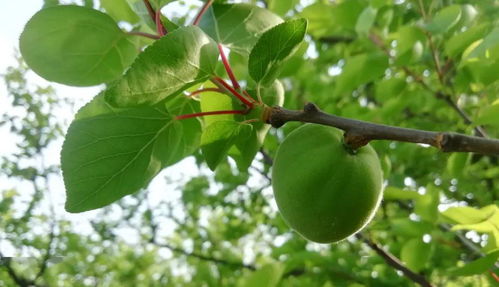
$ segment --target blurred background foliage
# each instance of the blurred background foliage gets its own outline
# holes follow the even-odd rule
[[[38,86],[27,81],[28,70],[20,58],[19,64],[2,73],[11,107],[0,117],[0,126],[10,129],[12,137],[4,140],[15,142],[15,151],[0,158],[1,175],[10,187],[0,191],[0,244],[13,252],[7,255],[1,247],[0,286],[380,286],[413,286],[413,282],[387,263],[376,247],[398,258],[404,265],[436,286],[497,286],[499,279],[499,167],[497,157],[466,154],[446,154],[421,145],[381,141],[373,143],[381,159],[385,176],[385,197],[375,219],[360,235],[334,245],[321,245],[308,242],[289,229],[278,214],[270,187],[272,158],[279,144],[298,124],[292,123],[272,132],[248,172],[239,172],[233,161],[227,161],[211,173],[196,153],[189,160],[194,170],[188,178],[171,179],[167,171],[154,183],[164,197],[151,197],[150,191],[139,192],[97,212],[87,223],[91,231],[81,233],[81,226],[61,214],[62,205],[54,203],[51,181],[61,181],[59,166],[46,163],[46,158],[55,154],[52,149],[60,143],[68,122],[60,119],[58,110],[71,108],[73,103],[49,86]],[[309,100],[327,112],[346,117],[411,128],[457,132],[499,138],[499,3],[493,0],[471,1],[447,0],[417,1],[367,0],[330,1],[268,0],[251,2],[263,6],[284,17],[305,17],[310,21],[306,42],[286,64],[282,76],[286,90],[285,107],[299,110]],[[77,3],[106,11],[118,21],[134,24],[138,18],[125,1],[101,1]],[[188,22],[201,3],[189,1],[162,1],[183,6],[189,14],[168,11],[170,4],[162,10],[171,22],[180,25]],[[237,76],[245,78],[245,58],[231,52],[230,60]],[[46,1],[45,7],[59,4],[57,0]]]

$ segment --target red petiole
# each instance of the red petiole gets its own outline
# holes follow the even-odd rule
[[[143,32],[135,31],[131,31],[126,34],[140,36],[152,39],[160,39],[160,36],[153,34]]]
[[[157,10],[159,11],[154,11],[153,7],[152,6],[149,1],[150,0],[143,0],[144,4],[146,7],[149,15],[156,26],[158,35],[163,36],[168,33],[166,29],[163,25],[161,21],[160,16],[161,16],[160,9]]]
[[[176,115],[175,119],[180,120],[185,119],[198,117],[205,116],[213,115],[232,114],[245,114],[246,112],[247,111],[237,110],[222,110],[220,111],[202,112],[198,113],[188,114],[177,116]]]
[[[240,88],[240,86],[232,70],[225,54],[223,48],[221,44],[218,44],[218,47],[221,58],[226,71],[232,83],[233,87],[237,90],[241,89]]]
[[[167,32],[166,28],[163,25],[161,21],[161,13],[160,9],[158,9],[155,14],[155,20],[157,32],[160,36],[163,36],[168,33]]]
[[[212,4],[214,1],[212,0],[208,0],[210,1],[206,1],[199,12],[196,16],[193,22],[193,25],[198,25],[202,17],[207,10]]]
[[[231,86],[222,79],[218,77],[214,77],[215,82],[216,81],[220,84],[236,97],[249,108],[253,108],[253,103],[251,102],[243,96],[238,92]]]

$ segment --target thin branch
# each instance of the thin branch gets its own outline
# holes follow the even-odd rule
[[[245,114],[246,112],[247,111],[235,110],[221,110],[219,111],[203,112],[188,114],[180,115],[175,117],[175,119],[180,120],[198,117],[214,115],[233,114]]]
[[[159,247],[161,247],[166,248],[176,253],[178,253],[188,257],[191,257],[196,258],[200,260],[212,262],[218,264],[240,268],[243,268],[251,270],[256,270],[256,267],[253,265],[245,264],[241,262],[228,261],[228,260],[216,258],[214,257],[208,256],[194,252],[189,252],[180,248],[164,243],[151,242]]]
[[[219,77],[215,77],[214,76],[213,81],[217,82],[227,90],[233,95],[236,97],[249,108],[251,109],[253,107],[253,103],[243,96],[227,83],[222,79]]]
[[[212,4],[215,1],[211,0],[207,0],[200,10],[196,16],[193,22],[193,25],[198,25],[202,17],[207,10]]]
[[[320,39],[317,40],[322,43],[334,45],[340,43],[350,43],[354,41],[355,39],[354,37],[340,36],[326,36],[318,38]]]
[[[158,35],[163,36],[167,34],[168,32],[164,26],[161,20],[161,13],[160,9],[158,9],[155,14],[155,20],[156,28]]]
[[[199,94],[207,92],[211,92],[224,93],[224,90],[223,90],[219,88],[204,88],[197,90],[189,94],[188,97],[192,97]]]
[[[404,128],[373,123],[331,115],[320,111],[318,107],[311,103],[305,104],[304,111],[288,110],[281,107],[271,107],[265,119],[266,122],[277,128],[290,121],[296,121],[320,124],[336,127],[345,131],[345,143],[355,149],[367,144],[370,140],[392,140],[404,142],[427,144],[437,148],[444,152],[472,152],[480,154],[499,155],[499,140],[472,136],[450,132],[438,132]]]
[[[407,67],[402,67],[403,71],[414,79],[414,81],[421,85],[424,89],[430,92],[437,98],[446,101],[448,105],[456,111],[466,124],[472,124],[472,120],[463,109],[458,106],[452,99],[451,96],[447,95],[440,91],[435,91],[424,81],[422,77],[418,76],[417,74]],[[369,39],[389,57],[393,59],[395,58],[390,52],[379,37],[375,34],[370,34]],[[435,48],[431,42],[431,46],[432,55],[437,71],[439,79],[444,87],[445,85],[443,72],[441,68],[437,57]],[[484,137],[488,137],[484,129],[480,125],[473,128],[478,136]]]
[[[50,229],[49,240],[45,254],[41,261],[38,273],[36,275],[34,280],[36,280],[44,274],[48,265],[48,262],[52,254],[52,245],[55,238],[55,224],[53,220],[50,225]]]
[[[421,275],[416,273],[405,266],[399,259],[389,252],[385,250],[380,246],[376,243],[372,241],[368,238],[358,233],[356,236],[359,240],[361,240],[374,250],[387,264],[400,271],[408,278],[414,282],[422,286],[427,287],[434,287],[425,277]]]

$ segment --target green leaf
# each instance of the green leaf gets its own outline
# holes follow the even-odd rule
[[[285,14],[299,3],[299,0],[269,0],[268,2],[267,0],[268,9],[274,12],[279,15],[284,16]]]
[[[497,211],[497,206],[493,205],[489,205],[479,209],[471,207],[464,206],[460,207],[453,207],[449,208],[441,214],[452,223],[464,224],[464,225],[480,223],[485,221],[492,217]]]
[[[497,261],[499,257],[499,250],[494,250],[496,251],[491,252],[484,256],[463,266],[453,270],[449,273],[456,276],[470,276],[484,273],[488,270],[493,267],[493,266]]]
[[[273,287],[277,286],[280,281],[283,274],[284,268],[283,264],[277,263],[272,263],[266,265],[254,272],[244,279],[242,286],[247,287],[251,287],[255,286],[262,287]]]
[[[297,46],[301,43],[306,33],[307,21],[304,19],[297,19],[284,22],[270,29],[263,34],[252,49],[249,57],[248,68],[250,76],[258,83],[260,82],[265,85],[272,83],[278,76],[282,62],[286,60],[293,52]]]
[[[409,219],[403,218],[395,218],[390,223],[390,227],[394,235],[398,235],[406,237],[420,237],[427,233],[431,232],[433,228],[433,225],[427,222],[423,221],[413,221]]]
[[[355,28],[356,32],[361,35],[367,35],[375,21],[377,13],[377,9],[374,8],[370,6],[367,6],[360,15],[357,21]]]
[[[385,188],[383,195],[384,200],[402,200],[417,199],[421,197],[422,195],[414,191],[407,190],[403,190],[392,186],[389,186]]]
[[[415,204],[415,213],[420,216],[424,220],[430,222],[435,222],[438,218],[438,206],[440,202],[439,189],[433,185],[429,184],[426,188],[426,193],[420,197],[417,198]]]
[[[401,259],[405,264],[408,268],[416,272],[418,272],[424,269],[426,264],[430,258],[432,249],[432,245],[424,242],[419,238],[414,238],[405,243],[402,248],[401,253]]]
[[[218,42],[223,44],[230,49],[239,53],[247,55],[262,33],[268,29],[282,22],[282,19],[268,10],[255,6],[247,4],[213,4],[204,15],[199,24],[199,25],[207,34]]]
[[[200,95],[201,109],[202,112],[207,112],[225,110],[232,110],[237,109],[236,103],[233,98],[227,95],[216,92],[205,92]],[[228,121],[234,120],[234,114],[222,114],[220,115],[212,115],[204,117],[204,122],[206,127],[210,125],[214,122],[223,120]],[[212,87],[209,84],[208,87]]]
[[[117,22],[121,21],[125,21],[133,24],[137,23],[140,19],[136,13],[132,10],[126,0],[100,0],[101,7]]]
[[[470,158],[470,154],[468,153],[454,153],[449,156],[447,163],[447,170],[450,176],[456,178],[460,177],[463,173],[464,168],[465,168],[468,163]]]
[[[211,170],[215,170],[217,166],[226,156],[231,146],[238,140],[244,140],[250,135],[252,128],[250,124],[243,124],[233,121],[216,121],[209,125],[203,132],[201,139],[201,149],[206,162]]]
[[[478,117],[475,122],[476,125],[490,125],[495,127],[499,127],[499,101],[497,101],[497,102],[480,110],[479,116]]]
[[[474,42],[484,37],[489,30],[490,30],[490,26],[485,24],[473,26],[467,30],[461,33],[456,34],[451,38],[448,41],[444,42],[445,48],[444,50],[447,55],[451,57],[457,57],[469,46]]]
[[[360,85],[374,80],[384,75],[385,71],[388,66],[388,60],[387,56],[381,53],[374,53],[370,54],[362,54],[348,58],[341,74],[337,77],[336,84],[334,91],[334,95],[339,96],[351,91]]]
[[[27,64],[38,74],[47,80],[75,86],[90,86],[111,81],[121,76],[123,72],[131,63],[137,54],[137,49],[126,33],[122,32],[111,17],[99,11],[78,6],[67,5],[47,8],[36,13],[26,25],[20,37],[20,50]]]
[[[431,21],[426,27],[427,30],[433,33],[442,33],[446,32],[458,23],[461,17],[462,11],[460,5],[450,5],[438,11],[435,15]]]
[[[198,117],[193,118],[183,119],[179,121],[182,127],[182,136],[180,140],[179,151],[173,158],[171,164],[175,163],[183,158],[192,154],[199,148],[201,139],[202,129],[202,120]],[[191,114],[200,112],[201,110],[199,101],[187,96],[179,95],[166,102],[166,107],[168,111],[172,116],[176,116],[186,114]]]
[[[147,107],[131,109],[115,109],[105,103],[101,96],[97,96],[94,100],[82,108],[68,130],[61,154],[61,164],[66,190],[67,198],[65,207],[68,212],[82,212],[102,207],[146,187],[149,182],[161,169],[170,164],[185,150],[180,143],[182,127],[178,121],[173,120],[165,108],[157,107]]]
[[[218,49],[215,42],[204,33],[197,26],[190,26],[175,30],[160,39],[150,46],[141,54],[122,78],[106,91],[106,100],[115,106],[126,107],[155,104],[167,97],[178,93],[197,83],[207,80],[214,72],[218,59]]]
[[[499,27],[495,27],[483,40],[479,40],[469,47],[463,55],[463,59],[469,61],[475,61],[478,59],[486,59],[490,61],[491,59],[498,60],[499,58]]]

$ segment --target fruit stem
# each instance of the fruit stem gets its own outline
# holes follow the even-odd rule
[[[153,34],[143,32],[135,31],[130,31],[132,32],[127,32],[127,34],[137,36],[147,37],[148,38],[158,40],[156,39],[160,39],[160,36]]]
[[[253,103],[251,102],[243,96],[227,83],[222,79],[219,77],[214,77],[214,80],[220,84],[236,97],[250,109],[253,108]]]
[[[219,110],[221,111],[202,112],[198,113],[188,114],[177,116],[176,115],[175,119],[179,120],[197,117],[213,115],[230,114],[245,114],[246,112],[247,111],[237,110]]]
[[[208,2],[207,0],[200,10],[195,18],[193,22],[193,25],[198,25],[202,17],[207,10],[212,4],[214,2],[213,0],[209,0]]]
[[[218,88],[204,88],[195,91],[188,95],[188,97],[192,97],[198,94],[206,92],[213,92],[224,93],[224,91],[222,89]]]

